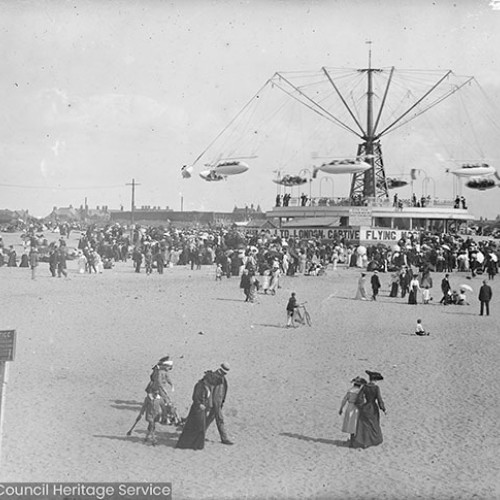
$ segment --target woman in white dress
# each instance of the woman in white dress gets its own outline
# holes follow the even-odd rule
[[[355,298],[355,299],[360,300],[368,300],[367,296],[366,287],[366,275],[365,273],[361,273],[361,275],[358,281],[358,285],[357,292]]]
[[[342,425],[342,432],[351,434],[349,442],[351,442],[356,433],[359,414],[359,409],[355,404],[360,390],[363,385],[367,383],[366,380],[358,376],[351,381],[353,385],[343,398],[339,412],[339,415],[342,415],[344,407],[347,404]]]

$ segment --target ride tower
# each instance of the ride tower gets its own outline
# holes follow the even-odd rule
[[[378,125],[383,107],[382,104],[374,127],[373,120],[373,73],[382,71],[383,70],[371,68],[371,42],[368,42],[370,46],[369,53],[369,64],[367,69],[360,69],[359,73],[366,73],[367,77],[367,121],[366,130],[363,139],[365,141],[358,146],[357,155],[359,157],[366,156],[365,161],[371,164],[371,168],[365,172],[353,174],[350,193],[350,197],[351,201],[370,198],[375,199],[386,199],[389,197],[387,184],[384,167],[380,142],[375,135],[376,126]],[[384,100],[387,94],[388,87],[387,85]],[[392,73],[389,81],[391,81]]]

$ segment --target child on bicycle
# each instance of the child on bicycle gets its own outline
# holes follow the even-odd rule
[[[297,301],[295,292],[292,292],[290,297],[286,308],[287,312],[287,327],[295,327],[294,323],[294,319],[298,318],[298,321],[302,323],[304,322],[299,310],[299,305]]]

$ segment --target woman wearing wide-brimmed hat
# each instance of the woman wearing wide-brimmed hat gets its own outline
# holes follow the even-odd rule
[[[355,404],[358,394],[362,387],[362,386],[368,382],[363,378],[357,376],[351,381],[353,385],[348,391],[344,397],[339,411],[339,415],[342,415],[344,407],[347,404],[342,425],[342,432],[349,433],[350,437],[349,443],[351,444],[354,438],[357,428],[359,413],[359,409]]]
[[[357,397],[356,404],[359,409],[359,414],[358,423],[355,435],[352,441],[352,447],[357,448],[365,448],[378,445],[382,443],[383,439],[380,423],[380,414],[379,409],[385,413],[386,409],[382,399],[380,389],[375,382],[383,380],[383,376],[378,372],[365,370],[369,377],[369,382],[361,387]]]

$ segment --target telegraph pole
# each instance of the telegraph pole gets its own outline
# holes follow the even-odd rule
[[[132,229],[133,231],[134,220],[135,200],[135,187],[141,185],[137,183],[136,184],[135,179],[132,179],[132,183],[128,183],[125,185],[130,186],[132,186],[131,203],[131,223]]]

